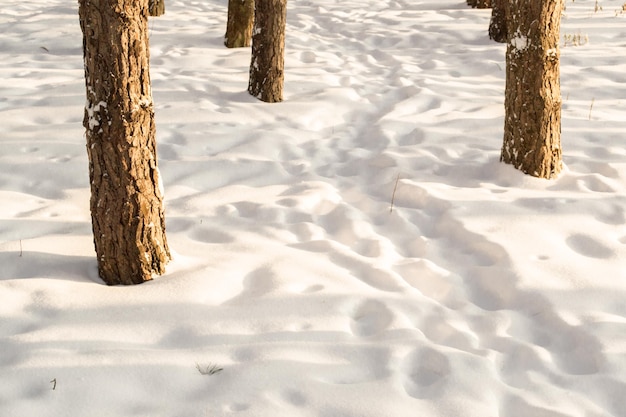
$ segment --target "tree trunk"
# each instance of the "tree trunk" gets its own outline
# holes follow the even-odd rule
[[[255,17],[252,42],[252,57],[250,69],[250,76],[248,90],[250,94],[265,102],[280,102],[283,98],[284,70],[284,54],[287,0],[255,0]]]
[[[561,131],[561,102],[559,64],[560,54],[559,48],[560,22],[563,6],[563,0],[511,0],[505,9],[509,31],[506,58],[505,128],[501,160],[530,175],[545,178],[554,178],[562,168],[560,137]]]
[[[492,6],[492,0],[467,0],[467,4],[472,7],[475,8],[491,8]]]
[[[505,9],[507,0],[494,0],[492,6],[492,12],[489,27],[489,35],[490,39],[500,43],[507,43],[507,28],[506,13]]]
[[[160,16],[164,14],[165,12],[165,0],[149,0],[149,15],[152,16]]]
[[[249,47],[251,43],[253,23],[254,21],[254,0],[229,0],[228,7],[228,15],[227,26],[224,43],[229,48]]]
[[[151,279],[154,274],[162,274],[170,256],[165,234],[161,181],[157,167],[154,114],[149,72],[149,52],[147,24],[148,12],[148,1],[104,0],[79,0],[79,13],[82,32],[86,89],[86,104],[83,124],[86,130],[86,134],[91,190],[91,212],[95,246],[100,277],[108,284],[137,284]]]

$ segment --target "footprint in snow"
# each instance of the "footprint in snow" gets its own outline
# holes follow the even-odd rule
[[[357,306],[352,315],[352,320],[350,324],[350,328],[353,334],[360,337],[368,337],[376,335],[388,328],[393,319],[393,313],[388,309],[386,305],[376,300],[366,300]]]
[[[574,234],[566,239],[567,245],[574,251],[584,256],[593,258],[604,259],[610,258],[615,255],[613,250],[596,239],[592,237],[580,234]]]
[[[403,363],[403,368],[407,374],[404,383],[404,387],[408,395],[417,399],[433,398],[444,388],[447,378],[451,373],[451,366],[448,358],[442,353],[430,347],[423,347],[415,350],[407,355]]]

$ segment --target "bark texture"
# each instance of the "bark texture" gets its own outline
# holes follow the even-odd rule
[[[283,100],[285,32],[286,22],[286,10],[287,0],[255,0],[255,17],[252,42],[252,56],[248,90],[250,94],[265,102],[279,102]]]
[[[491,17],[489,27],[489,37],[493,40],[500,43],[507,43],[507,28],[506,13],[505,9],[507,0],[493,0]]]
[[[83,122],[86,134],[91,190],[91,212],[95,246],[100,277],[108,284],[137,284],[151,279],[154,274],[162,274],[170,256],[166,240],[161,185],[157,165],[154,114],[149,72],[149,52],[147,24],[148,12],[148,0],[133,1],[119,0],[79,0],[79,16],[82,30],[86,89],[86,104]]]
[[[467,4],[472,7],[475,8],[491,8],[492,6],[492,0],[467,0]]]
[[[231,48],[248,47],[251,45],[252,33],[254,18],[254,0],[229,0],[228,7],[228,12],[227,27],[224,42],[226,47]]]
[[[149,0],[149,15],[152,16],[160,16],[164,14],[165,12],[165,0]]]
[[[505,124],[501,160],[530,175],[545,178],[554,178],[562,169],[561,149],[561,101],[559,63],[560,57],[559,45],[560,23],[564,0],[511,0],[506,7],[506,19],[509,26],[506,61]]]

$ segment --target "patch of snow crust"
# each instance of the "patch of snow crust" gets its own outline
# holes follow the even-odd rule
[[[100,126],[101,119],[99,113],[103,109],[107,109],[107,103],[103,101],[97,102],[99,103],[94,104],[88,101],[87,101],[85,105],[86,110],[88,114],[88,125],[90,130],[93,130],[95,127]]]
[[[528,37],[524,35],[517,31],[514,35],[509,41],[511,45],[514,49],[515,51],[520,52],[524,51],[529,46],[529,42]]]

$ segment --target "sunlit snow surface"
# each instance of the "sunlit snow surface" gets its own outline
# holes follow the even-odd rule
[[[86,96],[76,1],[2,0],[0,12],[0,416],[327,417],[623,417],[626,406],[626,93],[625,26],[621,0],[604,0],[598,13],[593,0],[568,1],[561,34],[589,36],[587,45],[562,47],[564,172],[554,181],[534,179],[498,162],[502,144],[505,46],[488,40],[489,11],[469,9],[464,1],[436,0],[289,0],[284,103],[266,105],[247,95],[250,49],[225,49],[226,0],[167,1],[166,15],[150,20],[151,70],[168,237],[174,257],[165,276],[137,287],[107,287],[98,279],[90,225],[88,164],[82,123]]]

